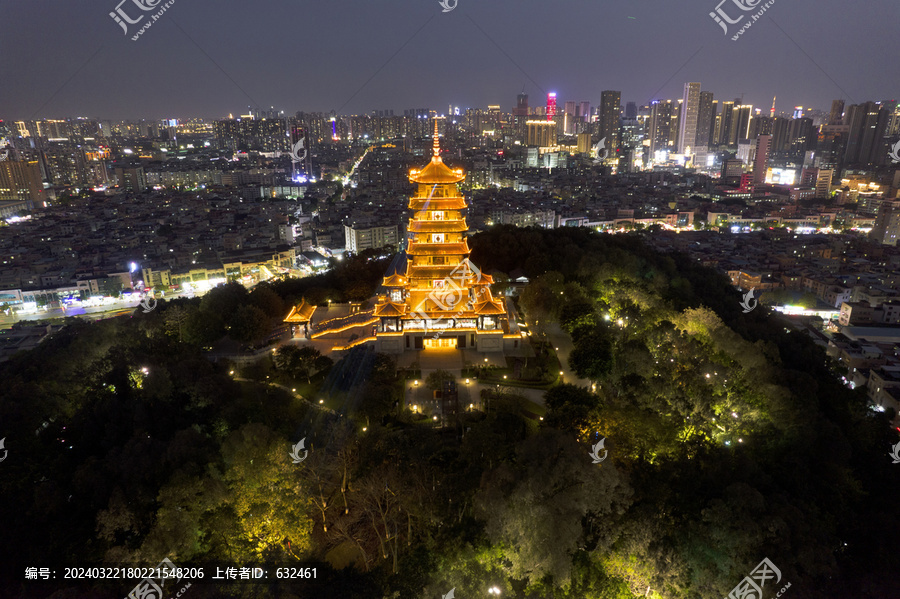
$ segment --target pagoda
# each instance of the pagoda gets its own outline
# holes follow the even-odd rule
[[[468,226],[462,212],[468,207],[457,186],[465,177],[462,169],[450,169],[441,159],[437,124],[435,120],[432,159],[424,168],[410,170],[410,181],[416,184],[416,191],[409,199],[408,207],[411,212],[408,226],[405,262],[384,278],[374,309],[374,316],[378,318],[374,331],[380,351],[389,352],[440,348],[475,349],[479,351],[504,351],[504,337],[519,339],[518,335],[510,335],[506,310],[503,301],[493,298],[490,288],[492,277],[482,273],[469,260],[470,251],[466,237]]]
[[[468,226],[462,212],[468,207],[457,186],[465,177],[462,169],[450,169],[441,159],[437,125],[435,121],[432,159],[423,169],[410,171],[410,181],[416,184],[416,191],[407,202],[410,211],[406,250],[396,256],[374,298],[364,305],[351,305],[349,313],[331,317],[331,305],[316,319],[315,308],[304,301],[293,309],[284,322],[291,325],[294,335],[312,340],[334,340],[332,351],[342,351],[371,342],[377,351],[388,353],[445,348],[465,349],[483,352],[500,352],[517,349],[525,336],[508,313],[504,300],[494,298],[491,291],[492,277],[482,273],[469,259],[470,250],[466,238]]]

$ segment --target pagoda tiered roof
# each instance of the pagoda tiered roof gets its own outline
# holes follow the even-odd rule
[[[464,232],[468,230],[468,226],[463,218],[458,220],[445,220],[441,221],[429,220],[413,220],[409,223],[408,232],[419,233],[451,233]]]
[[[451,169],[444,164],[439,155],[434,155],[430,163],[420,170],[414,169],[410,171],[409,179],[414,182],[428,184],[451,184],[460,182],[465,179],[462,169]]]
[[[303,298],[300,304],[293,307],[289,314],[285,319],[284,322],[289,323],[308,323],[310,320],[317,307],[306,302],[305,298]]]
[[[444,197],[440,198],[430,197],[411,197],[408,204],[408,208],[418,211],[429,210],[461,210],[467,207],[465,198],[461,197]]]
[[[477,302],[474,306],[475,313],[479,315],[484,315],[505,314],[506,311],[501,300],[494,300],[489,289],[485,289],[482,297],[482,301]]]
[[[470,251],[466,240],[460,243],[424,243],[413,241],[410,242],[407,251],[408,255],[467,255]]]
[[[405,304],[392,302],[386,302],[375,305],[375,316],[381,317],[384,316],[390,317],[403,316],[407,313],[407,307]]]
[[[395,273],[385,277],[382,284],[385,287],[405,287],[408,281],[407,278],[397,273]]]

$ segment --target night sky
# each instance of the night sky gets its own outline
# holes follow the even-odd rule
[[[699,81],[720,100],[740,98],[767,111],[775,94],[779,112],[800,104],[829,111],[832,99],[843,98],[849,103],[900,98],[899,1],[870,0],[860,3],[831,0],[776,0],[763,16],[735,42],[709,16],[719,0],[659,1],[608,1],[458,0],[457,9],[444,14],[437,0],[178,0],[136,41],[130,40],[140,23],[126,36],[109,15],[120,0],[40,1],[0,0],[0,118],[220,118],[246,111],[248,105],[276,108],[292,115],[298,110],[352,114],[393,108],[396,115],[409,108],[485,107],[494,103],[509,111],[524,85],[532,106],[542,104],[546,91],[557,91],[560,102],[586,100],[597,106],[602,89],[622,90],[622,102],[681,97],[685,81]],[[135,16],[142,14],[127,0],[122,8]]]

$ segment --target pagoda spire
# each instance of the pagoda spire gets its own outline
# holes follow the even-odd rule
[[[438,130],[438,124],[437,117],[435,117],[434,122],[433,147],[433,153],[434,157],[440,157],[439,135]]]

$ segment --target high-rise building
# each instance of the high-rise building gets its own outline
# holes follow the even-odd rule
[[[699,117],[701,85],[698,81],[684,84],[684,89],[679,127],[679,135],[677,145],[677,152],[687,154],[696,144]]]
[[[832,179],[834,171],[832,169],[810,168],[805,168],[801,174],[800,185],[806,187],[815,187],[816,191],[815,198],[826,198],[830,196]]]
[[[712,92],[705,92],[701,91],[699,95],[699,100],[697,126],[697,132],[694,145],[699,146],[709,146],[713,144],[712,135],[715,123],[714,100],[714,96]]]
[[[528,116],[528,94],[523,93],[517,94],[517,104],[513,111],[513,116]]]
[[[573,135],[576,133],[575,128],[575,124],[576,102],[572,101],[567,101],[564,106],[563,125],[564,135]]]
[[[820,129],[817,139],[815,158],[815,166],[819,168],[828,168],[833,169],[837,172],[842,171],[843,159],[846,148],[847,139],[849,135],[849,126],[845,125],[824,125]]]
[[[683,100],[678,98],[677,102],[673,102],[672,118],[670,125],[670,134],[668,142],[669,146],[673,151],[677,151],[678,136],[680,129],[680,124]]]
[[[530,120],[526,122],[527,130],[526,145],[540,147],[552,147],[557,145],[557,125],[555,121]]]
[[[380,226],[360,225],[354,222],[349,222],[344,224],[345,238],[345,245],[346,251],[357,253],[367,249],[379,249],[389,246],[396,248],[398,244],[398,229],[397,225]]]
[[[671,100],[664,101],[654,101],[651,105],[651,110],[648,128],[648,134],[650,142],[650,156],[652,160],[656,152],[669,150],[669,142],[673,108],[673,104]]]
[[[885,245],[896,246],[897,242],[900,237],[900,202],[896,201],[890,201],[882,203],[877,212],[875,224],[871,232],[870,237],[877,242]]]
[[[0,164],[0,202],[8,202],[23,203],[23,209],[32,210],[37,206],[43,207],[45,196],[39,163],[35,160],[2,160]]]
[[[115,169],[115,174],[118,180],[118,185],[126,192],[138,193],[143,192],[147,185],[144,170],[142,166],[117,166]]]
[[[550,93],[548,93],[546,109],[546,116],[548,121],[554,121],[557,113],[557,95],[554,91]]]
[[[719,124],[719,135],[717,141],[717,145],[732,145],[730,142],[730,133],[732,129],[732,121],[734,117],[734,110],[735,102],[731,101],[725,101],[722,105],[721,120]]]
[[[792,119],[788,119],[784,117],[775,117],[772,122],[772,137],[773,135],[772,151],[778,153],[788,151],[790,147],[790,126]]]
[[[592,137],[590,132],[584,132],[578,134],[577,139],[577,153],[582,154],[590,154],[592,150]]]
[[[771,117],[754,117],[751,121],[749,130],[748,139],[755,140],[760,135],[772,135],[774,126],[775,119]]]
[[[740,140],[748,139],[749,131],[749,126],[753,109],[752,105],[739,105],[735,104],[729,132],[729,145],[736,146]]]
[[[839,125],[843,123],[844,100],[841,99],[837,100],[833,100],[830,114],[827,125]]]
[[[625,107],[624,116],[627,119],[637,119],[638,115],[638,109],[636,103],[632,101],[626,103]]]
[[[812,119],[808,118],[799,118],[790,120],[789,139],[789,150],[795,157],[803,156],[806,151],[814,149],[817,141],[817,136],[813,129]]]
[[[736,185],[740,182],[743,171],[743,161],[738,158],[728,158],[723,161],[722,170],[722,177],[727,185]]]
[[[753,185],[762,185],[765,181],[767,170],[769,153],[773,136],[767,135],[759,135],[756,140],[756,148],[753,171]]]
[[[528,103],[528,95],[523,92],[517,95],[516,107],[513,110],[513,124],[516,137],[519,141],[524,142],[527,134],[527,128],[526,123],[528,119],[529,108]]]
[[[578,110],[576,116],[580,117],[583,122],[590,122],[591,113],[591,109],[590,102],[586,101],[582,101],[579,105]]]
[[[608,149],[610,157],[616,156],[617,152],[621,147],[620,130],[621,102],[621,91],[602,91],[601,97],[600,114],[598,134],[600,139],[605,139],[605,147]]]
[[[887,109],[875,102],[868,102],[858,105],[850,105],[845,122],[849,127],[849,134],[844,159],[844,165],[858,165],[881,164],[886,158],[884,135],[888,124],[889,116]]]

